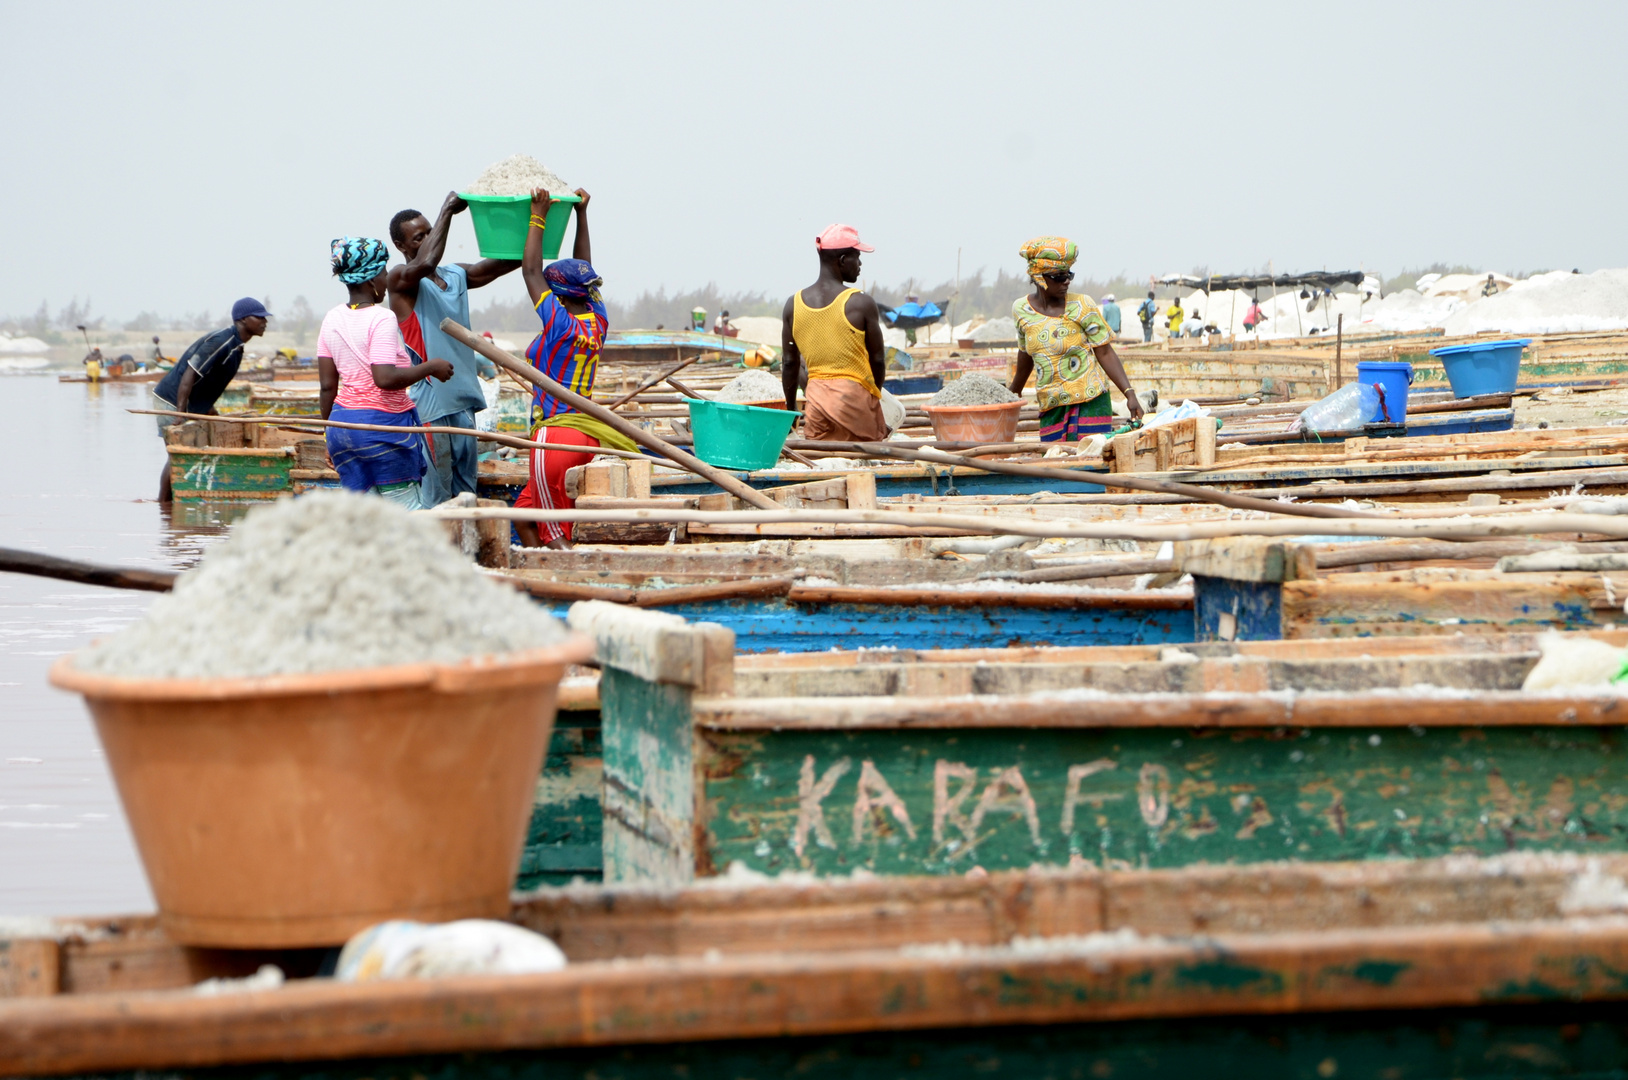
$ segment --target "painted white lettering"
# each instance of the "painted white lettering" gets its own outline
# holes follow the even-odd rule
[[[1138,803],[1141,815],[1147,826],[1156,828],[1162,826],[1167,820],[1169,812],[1170,779],[1168,771],[1164,766],[1149,762],[1141,767],[1138,783]]]
[[[844,757],[826,770],[817,784],[814,779],[815,764],[813,755],[806,755],[802,766],[799,781],[799,799],[798,816],[792,840],[792,848],[799,857],[803,855],[808,835],[812,829],[817,843],[822,847],[836,848],[834,839],[823,814],[822,800],[830,795],[836,783],[850,768],[850,759]]]
[[[1104,758],[1087,763],[1070,766],[1067,776],[1067,784],[1061,820],[1061,831],[1066,835],[1073,831],[1076,808],[1082,801],[1098,805],[1106,801],[1122,798],[1122,794],[1112,793],[1098,793],[1082,795],[1080,789],[1082,781],[1098,773],[1118,768],[1115,761]]]
[[[933,837],[935,844],[944,844],[946,824],[953,825],[970,844],[974,838],[974,830],[961,808],[976,783],[976,771],[963,763],[951,763],[941,759],[936,762],[934,773],[934,796]],[[962,782],[962,787],[952,796],[948,793],[949,782],[952,777]]]
[[[863,760],[857,787],[857,793],[852,816],[854,843],[860,843],[865,827],[874,808],[885,808],[903,828],[910,839],[915,839],[917,834],[904,803],[897,795],[871,760]]]
[[[1039,846],[1041,842],[1036,806],[1029,789],[1017,766],[1012,766],[1000,772],[985,788],[971,816],[971,834],[975,834],[988,813],[998,810],[1007,811],[1015,817],[1021,814],[1028,826],[1033,844]]]

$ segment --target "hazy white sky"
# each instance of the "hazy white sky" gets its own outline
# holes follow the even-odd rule
[[[705,284],[786,294],[813,277],[812,236],[834,219],[853,223],[878,250],[865,261],[870,281],[940,280],[981,266],[1017,268],[1016,248],[1030,234],[1055,231],[1079,240],[1085,273],[1161,273],[1206,264],[1216,271],[1365,267],[1389,273],[1438,259],[1509,270],[1623,266],[1627,4],[1610,2],[1200,3],[572,3],[97,3],[0,1],[0,203],[10,208],[0,264],[0,315],[89,297],[99,315],[223,310],[239,294],[270,295],[277,308],[303,292],[319,312],[341,298],[327,270],[328,240],[345,232],[384,236],[392,212],[409,205],[433,214],[444,195],[502,156],[527,151],[593,193],[595,260],[613,294]],[[476,256],[467,219],[454,231],[454,258]],[[488,291],[507,300],[518,278]]]

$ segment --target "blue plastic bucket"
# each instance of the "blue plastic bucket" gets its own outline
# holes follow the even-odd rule
[[[1374,416],[1369,419],[1368,423],[1382,423],[1405,424],[1406,420],[1409,388],[1413,380],[1413,367],[1409,362],[1375,361],[1357,363],[1357,380],[1366,385],[1378,384],[1382,389],[1381,399]]]
[[[1440,358],[1455,397],[1462,398],[1480,395],[1510,393],[1516,388],[1521,355],[1531,338],[1442,347],[1430,350],[1431,355]]]

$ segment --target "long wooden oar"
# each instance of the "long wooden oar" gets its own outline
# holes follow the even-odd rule
[[[819,524],[823,525],[864,524],[972,535],[1019,535],[1045,538],[1130,539],[1147,542],[1174,541],[1239,536],[1285,536],[1328,535],[1406,537],[1451,540],[1581,533],[1628,540],[1628,516],[1569,513],[1522,512],[1481,518],[1416,519],[1366,518],[1319,521],[1314,527],[1308,522],[1282,519],[1204,521],[1180,523],[1103,522],[1050,518],[874,510],[808,510],[777,507],[773,510],[704,511],[664,507],[593,510],[532,510],[503,507],[460,508],[444,505],[421,513],[444,519],[616,523],[683,523],[705,525]]]
[[[171,590],[178,575],[174,572],[119,568],[10,548],[0,548],[0,571],[44,577],[84,584],[145,591],[166,592]]]
[[[282,426],[311,426],[397,433],[416,433],[465,435],[521,449],[553,450],[580,453],[590,449],[579,445],[539,442],[501,433],[437,425],[402,427],[322,420],[318,417],[280,415],[260,417],[242,417],[184,413],[165,410],[129,409],[132,414],[173,416],[180,419]],[[605,447],[592,449],[594,453],[641,460],[653,460],[650,455]]]
[[[992,473],[1056,480],[1096,483],[1108,487],[1116,487],[1184,496],[1233,508],[1282,515],[1324,518],[1386,518],[1390,516],[1337,507],[1296,503],[1237,495],[1203,486],[1152,480],[1129,474],[1112,473],[987,461],[932,450],[902,450],[885,443],[860,443],[861,448],[875,456],[966,467]]]
[[[774,501],[728,473],[714,467],[632,423],[608,409],[570,390],[483,338],[478,337],[449,317],[440,324],[443,332],[481,353],[500,367],[543,389],[558,400],[620,432],[636,442],[662,454],[681,467],[699,475],[746,502],[765,510],[777,508]]]
[[[618,408],[639,394],[669,378],[685,368],[699,361],[701,355],[690,358],[642,383],[635,389],[610,403],[605,407],[612,409]]]

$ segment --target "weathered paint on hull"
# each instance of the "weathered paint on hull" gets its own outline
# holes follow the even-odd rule
[[[1628,1075],[1628,1025],[1617,1002],[1560,1004],[1270,1017],[1233,1017],[872,1033],[832,1036],[611,1046],[325,1062],[298,1062],[213,1069],[165,1069],[166,1075],[213,1080],[679,1080],[762,1080],[769,1077],[796,1077],[800,1080],[890,1080],[901,1077],[1009,1077],[1024,1080],[1192,1080],[1196,1077],[1247,1077],[1256,1080],[1442,1080],[1450,1078],[1618,1078]]]
[[[1083,860],[1110,867],[1175,867],[1201,863],[1425,857],[1515,850],[1628,851],[1628,778],[1622,773],[1622,736],[1617,728],[1525,728],[1280,730],[1080,729],[826,731],[758,733],[703,732],[697,772],[706,782],[700,801],[707,809],[697,862],[719,873],[734,860],[760,872],[950,874]]]
[[[550,745],[536,789],[534,806],[516,881],[518,890],[570,883],[573,877],[595,882],[602,878],[603,817],[601,803],[602,754],[598,713],[562,712],[557,718]]]
[[[1193,640],[1194,627],[1191,607],[1170,610],[1119,608],[1046,609],[1003,606],[951,607],[837,603],[794,604],[780,598],[704,602],[660,607],[689,621],[720,623],[735,632],[737,650],[742,653],[815,651],[890,648],[932,649],[1004,647],[1010,645],[1177,644]],[[549,609],[563,619],[569,604],[554,604]]]
[[[291,490],[290,472],[294,465],[294,457],[280,449],[269,449],[263,453],[221,452],[176,447],[169,449],[171,478],[175,499],[183,501],[244,501],[273,499]]]

